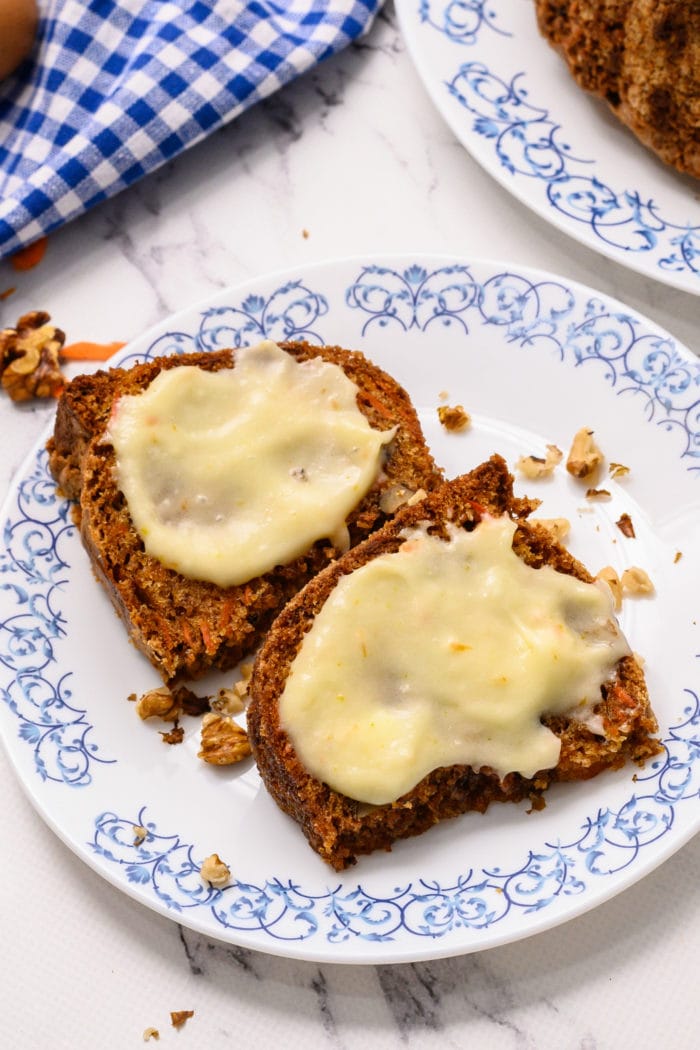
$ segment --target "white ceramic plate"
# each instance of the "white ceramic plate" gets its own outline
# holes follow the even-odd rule
[[[360,348],[404,383],[417,405],[428,440],[450,475],[469,469],[495,450],[513,464],[520,453],[542,453],[548,441],[565,448],[580,425],[592,427],[608,459],[630,466],[627,478],[606,481],[611,501],[590,503],[562,468],[551,481],[517,486],[543,498],[545,516],[566,515],[572,520],[571,549],[595,568],[636,564],[647,570],[658,588],[654,599],[626,601],[621,619],[634,648],[647,659],[649,685],[667,751],[642,773],[631,767],[580,785],[556,786],[541,813],[528,813],[526,806],[495,806],[486,816],[468,815],[362,861],[342,877],[333,873],[308,847],[297,827],[279,812],[262,787],[252,762],[222,770],[198,761],[197,722],[186,719],[184,743],[167,747],[154,724],[140,722],[127,698],[156,684],[156,674],[133,648],[92,574],[65,502],[56,497],[42,446],[29,457],[2,512],[5,551],[0,559],[0,719],[7,750],[20,779],[44,819],[78,855],[119,889],[159,912],[215,938],[281,955],[342,962],[394,962],[469,952],[527,936],[579,914],[630,885],[679,848],[700,827],[697,799],[699,785],[698,616],[689,582],[700,579],[697,542],[700,507],[697,404],[700,364],[664,332],[599,293],[546,274],[491,264],[427,257],[343,261],[253,281],[176,316],[120,352],[119,359],[292,337]],[[230,865],[234,881],[222,891],[203,885],[197,872],[202,860],[215,851]],[[440,403],[462,403],[473,416],[473,427],[462,435],[445,433],[436,417]],[[614,524],[624,510],[631,515],[637,536],[627,540]],[[135,844],[134,825],[149,828],[145,842]]]
[[[465,148],[506,189],[550,223],[590,247],[636,271],[682,289],[700,294],[700,183],[662,164],[610,113],[604,103],[577,88],[564,62],[538,32],[532,0],[395,0],[400,24],[415,66],[436,107]]]

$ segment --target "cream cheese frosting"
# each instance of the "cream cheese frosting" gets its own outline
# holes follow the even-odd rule
[[[161,372],[144,392],[119,399],[105,436],[115,448],[117,482],[127,501],[130,515],[148,553],[185,576],[225,586],[241,584],[305,553],[317,540],[342,535],[346,517],[369,490],[381,468],[383,447],[395,437],[395,428],[383,431],[373,429],[357,405],[357,388],[340,367],[317,356],[301,362],[270,341],[235,351],[235,367],[214,372],[186,365]]]
[[[280,702],[280,718],[305,768],[334,789],[361,802],[380,805],[397,799],[435,768],[457,764],[490,768],[502,776],[515,771],[527,777],[558,764],[559,738],[540,721],[546,714],[567,714],[596,726],[593,709],[601,698],[601,688],[629,647],[615,620],[609,591],[601,585],[585,582],[547,566],[536,569],[525,564],[511,549],[516,525],[509,518],[484,518],[473,531],[451,526],[448,542],[422,528],[410,532],[396,553],[380,556],[340,579],[312,624],[292,665]]]

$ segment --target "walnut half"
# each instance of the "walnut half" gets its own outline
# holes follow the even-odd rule
[[[202,718],[201,741],[201,748],[197,756],[209,764],[220,765],[229,765],[237,763],[250,754],[251,750],[246,731],[230,717],[212,711]]]
[[[15,328],[0,329],[0,373],[2,386],[14,401],[20,401],[58,396],[66,384],[59,363],[59,356],[66,337],[61,330],[50,324],[50,315],[43,311],[32,311],[20,317]]]
[[[201,878],[216,888],[222,888],[229,884],[231,876],[231,872],[227,864],[220,858],[218,854],[214,853],[205,859],[200,868],[200,872]]]

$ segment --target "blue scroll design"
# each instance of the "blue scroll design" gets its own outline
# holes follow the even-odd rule
[[[430,25],[447,36],[450,41],[463,46],[471,46],[477,43],[480,33],[485,29],[509,37],[510,33],[498,25],[496,14],[492,8],[493,0],[450,0],[436,4],[433,0],[420,0],[419,15],[421,22]]]
[[[238,876],[233,864],[229,884],[217,889],[201,879],[200,870],[204,857],[176,834],[160,832],[143,807],[131,817],[105,811],[95,817],[90,849],[109,865],[118,867],[128,882],[139,884],[168,909],[181,914],[196,909],[205,910],[222,929],[255,935],[278,943],[304,942],[316,938],[332,945],[345,942],[392,942],[399,938],[438,940],[461,930],[485,931],[513,916],[541,913],[561,898],[581,897],[602,879],[630,868],[647,848],[657,845],[673,827],[678,808],[689,802],[698,805],[697,765],[700,755],[700,705],[697,693],[687,690],[681,723],[670,730],[662,755],[635,778],[635,791],[616,808],[602,808],[583,821],[575,836],[566,842],[544,842],[508,869],[471,867],[448,882],[423,877],[379,895],[348,879],[313,890],[277,875],[255,883]],[[135,832],[136,827],[148,832],[143,840]]]
[[[160,335],[144,352],[129,354],[120,361],[121,366],[166,355],[211,351],[226,348],[234,349],[268,339],[278,342],[291,341],[304,341],[314,344],[323,343],[318,324],[328,312],[328,303],[326,298],[298,278],[281,284],[267,296],[251,293],[238,302],[205,309],[201,315],[199,325],[194,331],[169,331]]]
[[[455,47],[455,71],[449,74],[443,84],[449,96],[469,114],[471,132],[490,145],[499,167],[517,183],[524,179],[542,188],[541,204],[549,209],[553,219],[583,225],[604,248],[650,259],[660,271],[700,276],[700,225],[688,215],[683,221],[672,221],[655,200],[630,186],[619,187],[589,158],[575,155],[564,129],[551,108],[531,98],[525,70],[498,71],[482,60],[461,62],[463,47],[478,44],[484,31],[494,31],[504,37],[513,36],[495,5],[472,0],[419,0],[418,17],[426,32],[437,32]]]
[[[403,268],[374,264],[362,266],[344,292],[347,306],[360,314],[362,336],[368,336],[376,327],[403,332],[414,330],[426,332],[433,326],[458,326],[465,334],[482,326],[498,328],[505,341],[529,352],[537,351],[556,356],[561,362],[576,367],[602,367],[605,379],[620,396],[638,398],[644,419],[671,435],[691,471],[700,472],[700,364],[681,352],[670,337],[649,332],[646,324],[625,309],[616,310],[598,296],[585,294],[556,279],[543,276],[541,280],[509,270],[497,271],[481,282],[467,264],[446,264],[432,270],[417,263]]]
[[[17,733],[32,750],[35,771],[41,779],[73,787],[83,787],[91,783],[94,763],[107,762],[92,739],[92,727],[86,711],[72,703],[71,674],[59,671],[58,652],[67,625],[61,609],[61,592],[67,581],[69,566],[64,550],[66,539],[75,531],[69,517],[69,504],[56,496],[55,485],[48,472],[46,451],[41,450],[32,468],[17,488],[15,502],[3,526],[3,550],[0,554],[0,591],[6,592],[0,628],[0,666],[4,672],[0,697],[17,719]]]

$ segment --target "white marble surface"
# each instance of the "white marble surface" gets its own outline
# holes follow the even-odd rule
[[[465,957],[411,965],[354,967],[295,962],[214,943],[146,910],[110,887],[63,846],[32,809],[6,763],[0,763],[2,806],[0,1044],[5,1047],[121,1050],[142,1045],[142,1032],[151,1025],[161,1030],[160,1046],[229,1047],[481,1047],[508,1050],[696,1047],[700,1020],[696,960],[700,944],[700,838],[694,840],[642,882],[587,915],[528,940]],[[24,309],[46,308],[72,340],[126,341],[168,314],[233,282],[292,265],[341,256],[418,250],[522,262],[582,281],[616,296],[658,322],[697,353],[700,300],[634,274],[575,244],[508,197],[467,155],[437,116],[411,66],[389,5],[367,38],[134,188],[52,237],[42,265],[21,275],[0,263],[0,290],[15,284],[16,293],[0,304],[0,324],[11,324]],[[2,493],[51,414],[52,405],[20,409],[1,400],[0,485]],[[179,1033],[169,1026],[169,1011],[192,1008],[196,1014]]]

